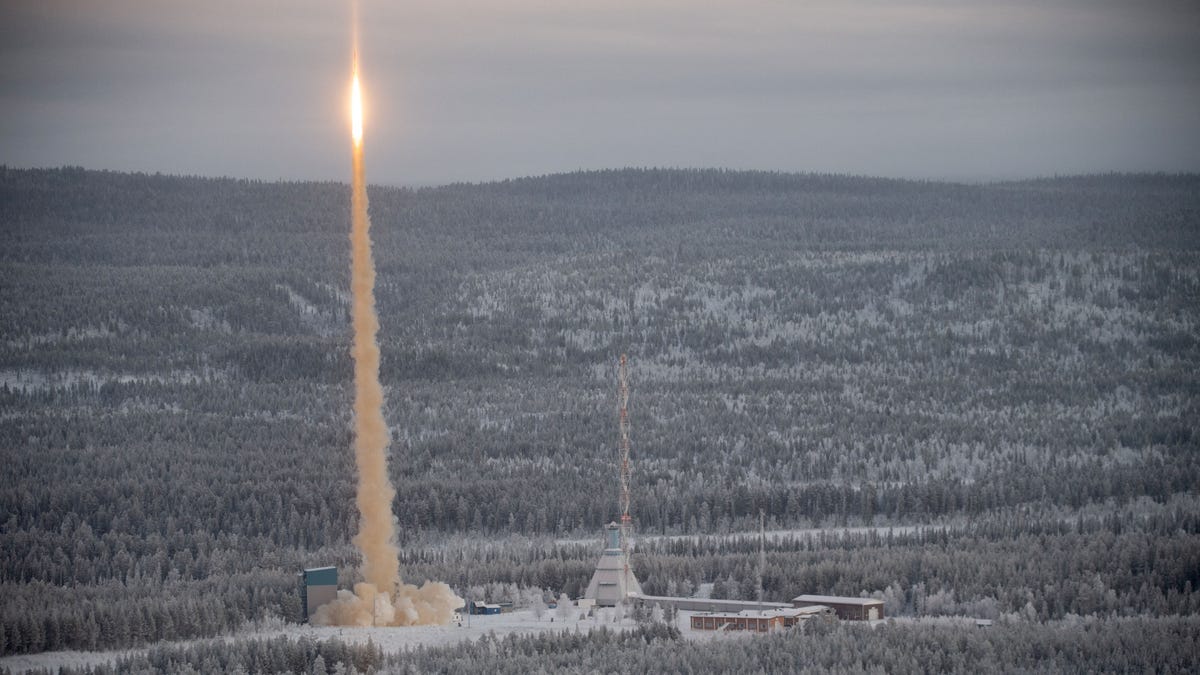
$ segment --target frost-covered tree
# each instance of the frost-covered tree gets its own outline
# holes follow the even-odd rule
[[[561,621],[572,621],[575,617],[575,609],[571,600],[564,592],[558,597],[556,612],[557,618]]]
[[[531,589],[532,591],[529,595],[529,604],[536,619],[540,621],[545,617],[548,608],[544,599],[543,592],[539,589]]]

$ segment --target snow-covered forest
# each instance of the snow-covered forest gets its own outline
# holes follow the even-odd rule
[[[616,517],[616,359],[630,354],[636,571],[648,593],[688,593],[708,583],[717,597],[754,597],[757,542],[731,535],[755,529],[761,509],[771,530],[763,586],[768,599],[785,601],[800,593],[874,594],[888,602],[888,615],[966,615],[1003,621],[991,636],[955,636],[966,648],[995,654],[996,642],[1027,656],[999,667],[1043,668],[1032,652],[1121,636],[1134,651],[1174,631],[1197,643],[1200,582],[1200,177],[1166,175],[1106,175],[978,185],[748,172],[629,169],[416,190],[370,189],[393,479],[406,578],[443,580],[472,595],[581,594],[600,548],[600,527]],[[87,171],[0,169],[0,527],[0,654],[121,647],[226,634],[267,615],[298,620],[297,570],[336,563],[346,585],[356,578],[348,302],[348,187],[339,184],[271,183]],[[905,644],[937,651],[928,628],[899,626],[879,633],[844,627],[812,637],[812,669],[833,668],[847,640],[895,655],[894,670],[905,670]],[[636,638],[544,639],[568,668],[652,642],[667,661],[696,662],[669,631]],[[797,637],[736,644],[767,671]],[[1110,652],[1094,655],[1096,670],[1179,667]],[[423,669],[467,667],[479,654],[424,653]]]

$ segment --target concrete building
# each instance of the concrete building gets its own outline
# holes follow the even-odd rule
[[[831,608],[818,605],[811,606],[767,609],[763,610],[744,610],[732,613],[724,612],[712,612],[692,614],[690,621],[692,630],[715,630],[764,632],[792,627],[804,621],[816,618],[833,619],[837,616]]]
[[[304,621],[308,621],[313,613],[323,605],[334,600],[337,593],[337,574],[336,567],[307,568],[301,573],[302,581],[301,596]]]
[[[848,620],[878,620],[884,618],[883,601],[871,598],[844,597],[816,595],[802,595],[792,599],[792,604],[797,608],[821,605],[832,608],[836,613],[839,619]]]
[[[620,527],[614,522],[605,527],[606,547],[601,555],[592,578],[583,598],[593,600],[597,606],[614,606],[625,601],[632,595],[640,595],[642,591],[640,584],[631,570],[628,559],[621,547]]]

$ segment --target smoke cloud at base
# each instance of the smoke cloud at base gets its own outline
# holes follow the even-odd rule
[[[395,599],[384,593],[380,593],[373,584],[364,582],[355,585],[354,592],[340,590],[336,600],[319,608],[309,620],[315,626],[390,626],[445,625],[452,620],[454,611],[464,603],[444,582],[428,582],[419,588],[410,584],[399,584]]]

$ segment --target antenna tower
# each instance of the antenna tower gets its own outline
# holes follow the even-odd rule
[[[764,510],[760,509],[760,540],[759,559],[757,581],[757,597],[760,613],[764,608],[763,603],[764,589],[763,589],[765,569],[765,545],[766,541],[765,530],[765,515]]]
[[[619,364],[619,397],[620,461],[620,544],[624,559],[624,563],[627,571],[629,564],[629,552],[632,521],[630,514],[630,452],[628,406],[629,393],[627,375],[627,356],[622,353]]]

